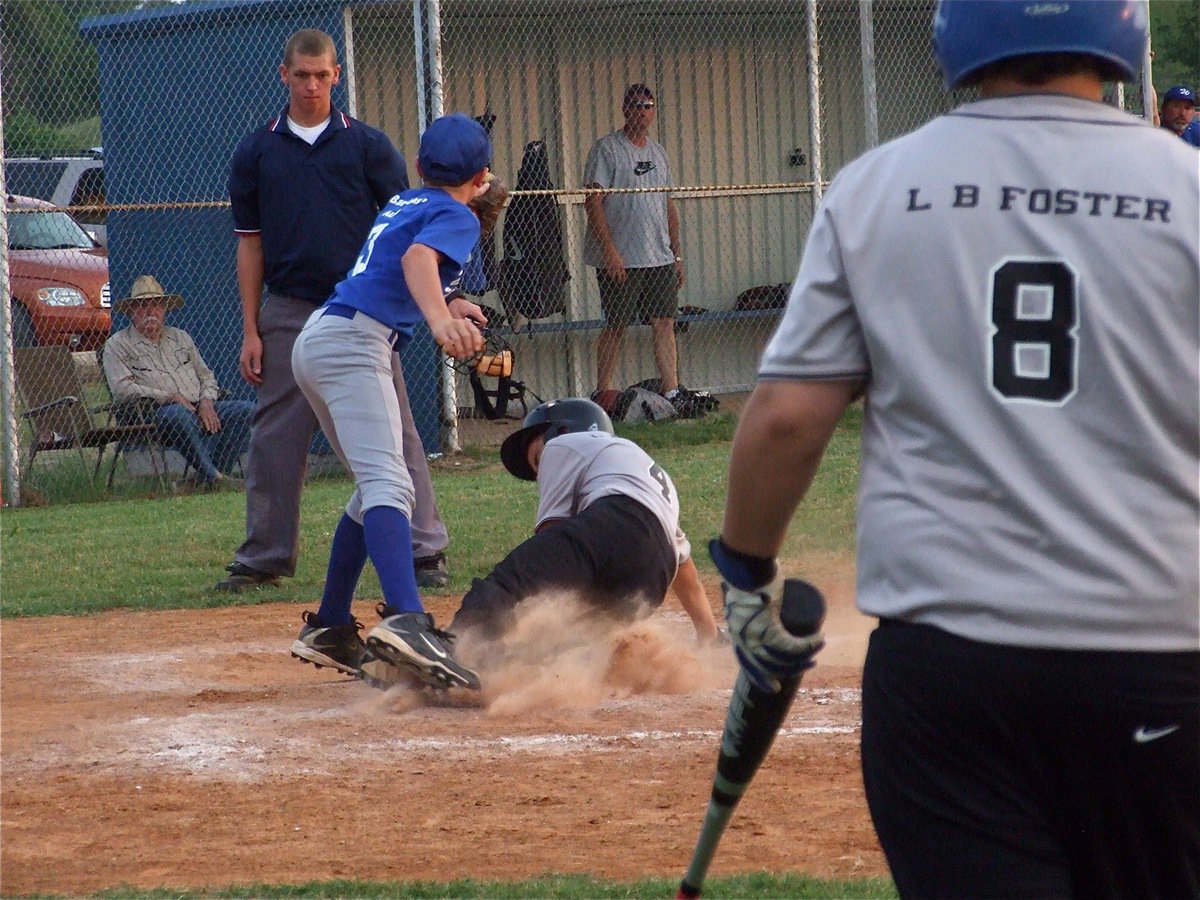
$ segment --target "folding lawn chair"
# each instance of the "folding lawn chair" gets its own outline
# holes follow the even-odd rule
[[[84,466],[88,466],[86,449],[96,450],[96,460],[92,475],[93,484],[97,480],[109,447],[113,448],[107,476],[107,487],[111,489],[118,460],[127,447],[137,444],[152,448],[152,456],[162,457],[154,425],[149,423],[121,424],[116,415],[119,405],[111,402],[95,406],[88,406],[84,384],[77,371],[72,353],[65,345],[13,349],[16,383],[24,408],[22,417],[29,422],[33,437],[29,457],[30,468],[38,454],[46,451],[77,449]],[[168,486],[162,467],[155,461],[156,474],[164,489]],[[97,426],[94,415],[104,414],[104,425]]]

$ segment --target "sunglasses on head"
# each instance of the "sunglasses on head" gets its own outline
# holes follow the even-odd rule
[[[645,100],[647,101],[635,101],[630,103],[629,106],[634,109],[643,110],[655,109],[655,101]]]

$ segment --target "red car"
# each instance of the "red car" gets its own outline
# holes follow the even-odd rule
[[[11,312],[14,347],[65,344],[77,350],[98,349],[109,336],[111,329],[111,301],[107,254],[68,213],[48,202],[18,195],[8,195],[7,202],[9,279],[12,298]]]

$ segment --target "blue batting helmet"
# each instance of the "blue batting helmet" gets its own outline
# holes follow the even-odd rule
[[[955,88],[984,66],[1011,57],[1047,53],[1078,53],[1097,57],[1118,67],[1125,80],[1134,80],[1141,67],[1148,37],[1148,12],[1145,0],[939,0],[934,17],[934,48],[948,88]]]

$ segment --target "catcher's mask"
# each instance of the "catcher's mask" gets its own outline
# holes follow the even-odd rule
[[[611,435],[615,433],[610,417],[599,405],[585,398],[563,398],[543,403],[525,416],[521,428],[508,436],[501,446],[502,462],[512,475],[524,480],[536,481],[536,475],[528,460],[528,449],[533,440],[544,434],[547,443],[554,438],[564,434],[576,432],[600,431]]]
[[[507,341],[492,329],[484,327],[480,329],[485,341],[483,349],[477,355],[465,360],[448,359],[448,364],[456,370],[468,376],[474,396],[476,408],[489,420],[504,418],[521,418],[527,414],[526,393],[533,394],[524,383],[513,378],[514,366],[514,353]],[[520,412],[509,415],[509,402],[519,403]],[[495,388],[485,386],[484,378],[497,380]]]

